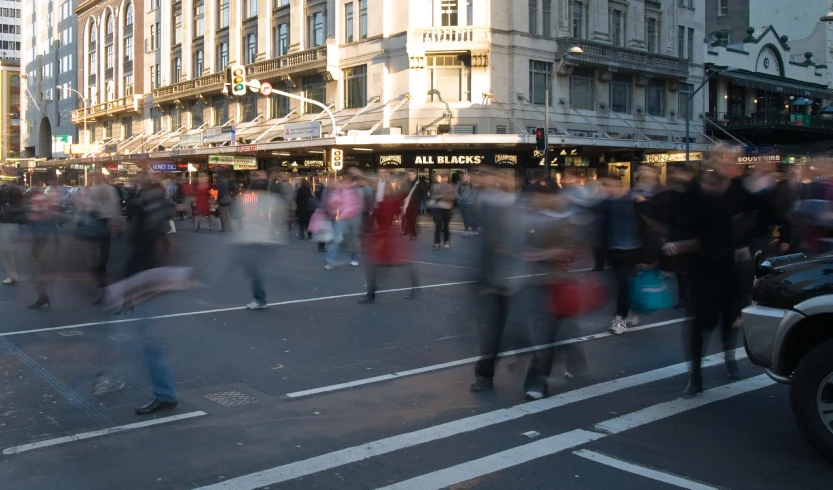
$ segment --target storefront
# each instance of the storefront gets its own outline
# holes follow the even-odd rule
[[[516,176],[519,171],[529,165],[530,161],[521,153],[481,152],[447,151],[430,153],[418,152],[391,153],[378,155],[377,164],[379,168],[386,168],[391,174],[405,173],[409,170],[415,170],[419,178],[423,178],[432,183],[438,174],[448,176],[450,182],[455,183],[459,180],[461,174],[475,172],[485,165],[495,165],[509,176]]]

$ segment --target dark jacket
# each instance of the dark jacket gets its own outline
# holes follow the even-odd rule
[[[303,212],[310,213],[314,212],[317,207],[317,202],[311,188],[307,186],[303,186],[298,189],[295,200],[298,212]]]

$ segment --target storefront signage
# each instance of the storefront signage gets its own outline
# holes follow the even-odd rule
[[[499,165],[517,165],[518,161],[517,155],[505,154],[495,154],[495,163]]]
[[[747,164],[770,163],[781,163],[783,158],[781,154],[772,154],[768,155],[742,155],[736,157],[736,164]]]
[[[588,167],[589,165],[589,158],[581,156],[565,156],[564,158],[565,166]]]
[[[120,170],[119,165],[117,164],[104,164],[101,166],[109,171],[114,171],[116,172]]]
[[[521,159],[518,155],[486,152],[478,154],[430,154],[426,155],[422,154],[405,154],[383,155],[379,155],[379,164],[382,166],[403,166],[407,167],[428,166],[448,166],[452,165],[463,166],[468,166],[486,164],[511,165],[518,165]]]
[[[381,155],[380,158],[380,165],[385,166],[397,166],[402,165],[402,155]]]
[[[257,160],[255,157],[238,155],[213,155],[209,157],[208,162],[210,166],[221,165],[229,165],[233,166],[234,170],[257,170]]]
[[[166,172],[177,172],[177,164],[173,163],[165,162],[157,162],[155,163],[151,163],[151,168],[153,171]]]
[[[204,142],[208,143],[229,142],[235,141],[235,126],[228,126],[224,127],[210,128],[206,130]]]
[[[324,161],[320,160],[307,160],[303,162],[303,166],[308,167],[323,168],[324,166]]]
[[[430,155],[426,156],[416,156],[414,163],[417,165],[473,165],[484,163],[486,159],[485,156],[479,155],[467,155],[463,156],[449,155]]]
[[[197,146],[203,144],[203,133],[202,132],[195,134],[187,134],[179,136],[179,145],[184,146]]]
[[[52,150],[53,156],[63,156],[71,154],[72,139],[72,135],[53,135],[52,140]]]
[[[686,153],[666,153],[664,154],[649,154],[645,156],[645,162],[650,163],[682,162],[686,161]],[[690,152],[690,161],[699,161],[703,159],[702,152]]]
[[[255,145],[241,145],[237,147],[237,151],[242,153],[251,152],[256,152],[259,146]]]
[[[287,139],[312,138],[321,138],[321,121],[312,121],[308,122],[287,124],[284,127],[284,138]]]

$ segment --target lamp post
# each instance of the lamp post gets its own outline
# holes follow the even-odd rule
[[[583,50],[578,45],[570,48],[560,61],[556,69],[551,75],[546,86],[545,97],[545,120],[544,137],[545,147],[544,154],[546,179],[549,179],[551,167],[549,155],[549,140],[548,142],[550,120],[549,115],[551,92],[552,85],[559,72],[570,55],[579,55],[583,54]]]
[[[694,91],[689,96],[687,100],[687,112],[685,120],[686,125],[685,129],[686,139],[685,143],[686,145],[686,167],[691,167],[690,158],[690,120],[692,108],[692,102],[693,98],[710,80],[713,76],[721,73],[737,71],[737,67],[730,66],[722,70],[716,71],[712,71]]]
[[[83,123],[84,133],[84,153],[87,154],[89,141],[88,143],[87,120],[87,105],[85,97],[78,91],[66,86],[62,86],[58,88],[74,92],[79,96],[81,100],[83,105],[84,115]],[[87,169],[85,165],[84,175],[85,179],[85,186],[88,186],[88,180]]]

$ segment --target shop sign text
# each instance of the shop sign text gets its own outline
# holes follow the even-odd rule
[[[440,155],[432,156],[416,156],[414,161],[415,165],[473,165],[480,164],[485,160],[485,156],[477,155],[455,156],[451,155]]]

